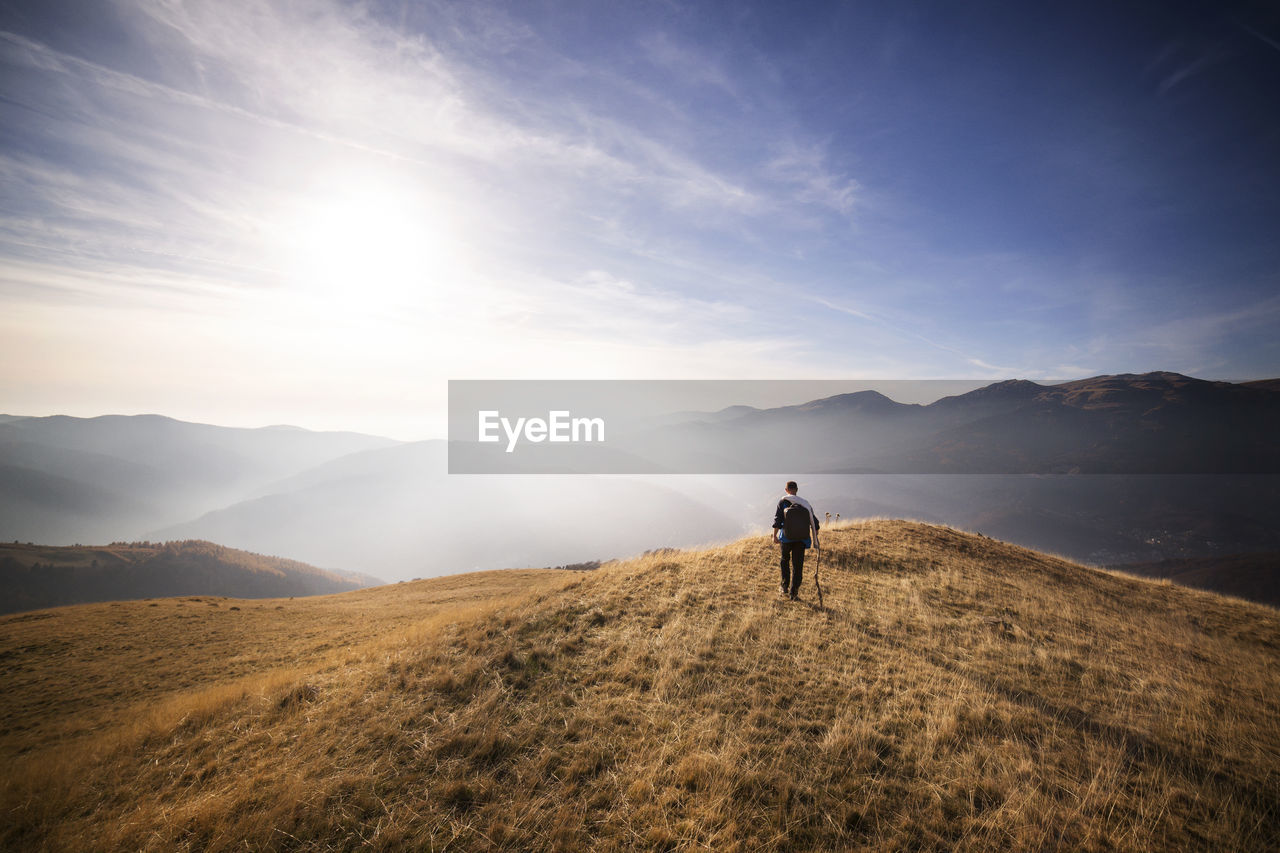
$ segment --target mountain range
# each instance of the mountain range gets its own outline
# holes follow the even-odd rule
[[[877,391],[861,391],[768,410],[737,406],[626,434],[612,449],[655,468],[686,473],[750,473],[768,470],[780,473],[991,474],[1280,474],[1280,396],[1273,382],[1236,383],[1204,381],[1168,372],[1097,377],[1048,386],[1024,380],[1004,381],[926,405],[897,403]]]
[[[769,525],[784,476],[713,474],[694,476],[449,476],[446,441],[403,442],[352,433],[319,433],[281,426],[249,430],[185,423],[157,416],[80,418],[0,416],[0,539],[63,545],[124,540],[204,540],[397,580],[473,569],[573,564],[670,547],[726,541]],[[1010,380],[925,405],[902,404],[870,391],[771,409],[737,406],[715,412],[678,414],[632,437],[634,449],[667,447],[672,467],[712,455],[733,462],[785,438],[796,455],[774,466],[802,482],[802,491],[820,510],[845,517],[895,516],[947,523],[1100,565],[1280,550],[1280,477],[1276,477],[1279,382],[1224,383],[1159,373],[1100,377],[1057,385]]]
[[[141,538],[148,532],[235,502],[281,478],[355,452],[397,444],[394,440],[348,432],[314,432],[291,427],[240,429],[185,422],[157,415],[121,416],[109,415],[95,418],[5,416],[0,422],[0,537],[61,544]]]

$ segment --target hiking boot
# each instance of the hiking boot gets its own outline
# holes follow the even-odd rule
[[[798,593],[792,591],[789,595],[790,600],[794,601],[798,601],[799,599]]]
[[[788,588],[784,585],[780,585],[779,589],[779,593],[782,597],[788,595]]]

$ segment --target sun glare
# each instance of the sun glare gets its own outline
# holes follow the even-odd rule
[[[457,236],[443,215],[431,207],[430,200],[403,190],[373,183],[320,188],[305,195],[293,215],[288,217],[280,241],[290,285],[308,298],[346,310],[363,307],[373,310],[406,308],[428,303],[459,274]]]

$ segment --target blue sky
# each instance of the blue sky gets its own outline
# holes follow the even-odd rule
[[[9,3],[0,14],[0,408],[16,414],[154,412],[213,423],[351,428],[413,439],[439,433],[447,378],[1071,378],[1102,373],[1174,370],[1208,378],[1250,379],[1280,376],[1280,15],[1264,3],[575,3],[125,2],[54,2]]]

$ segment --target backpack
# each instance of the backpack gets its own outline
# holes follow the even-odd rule
[[[805,507],[797,503],[791,503],[784,509],[782,533],[787,540],[795,542],[809,539],[811,523],[810,514]]]

